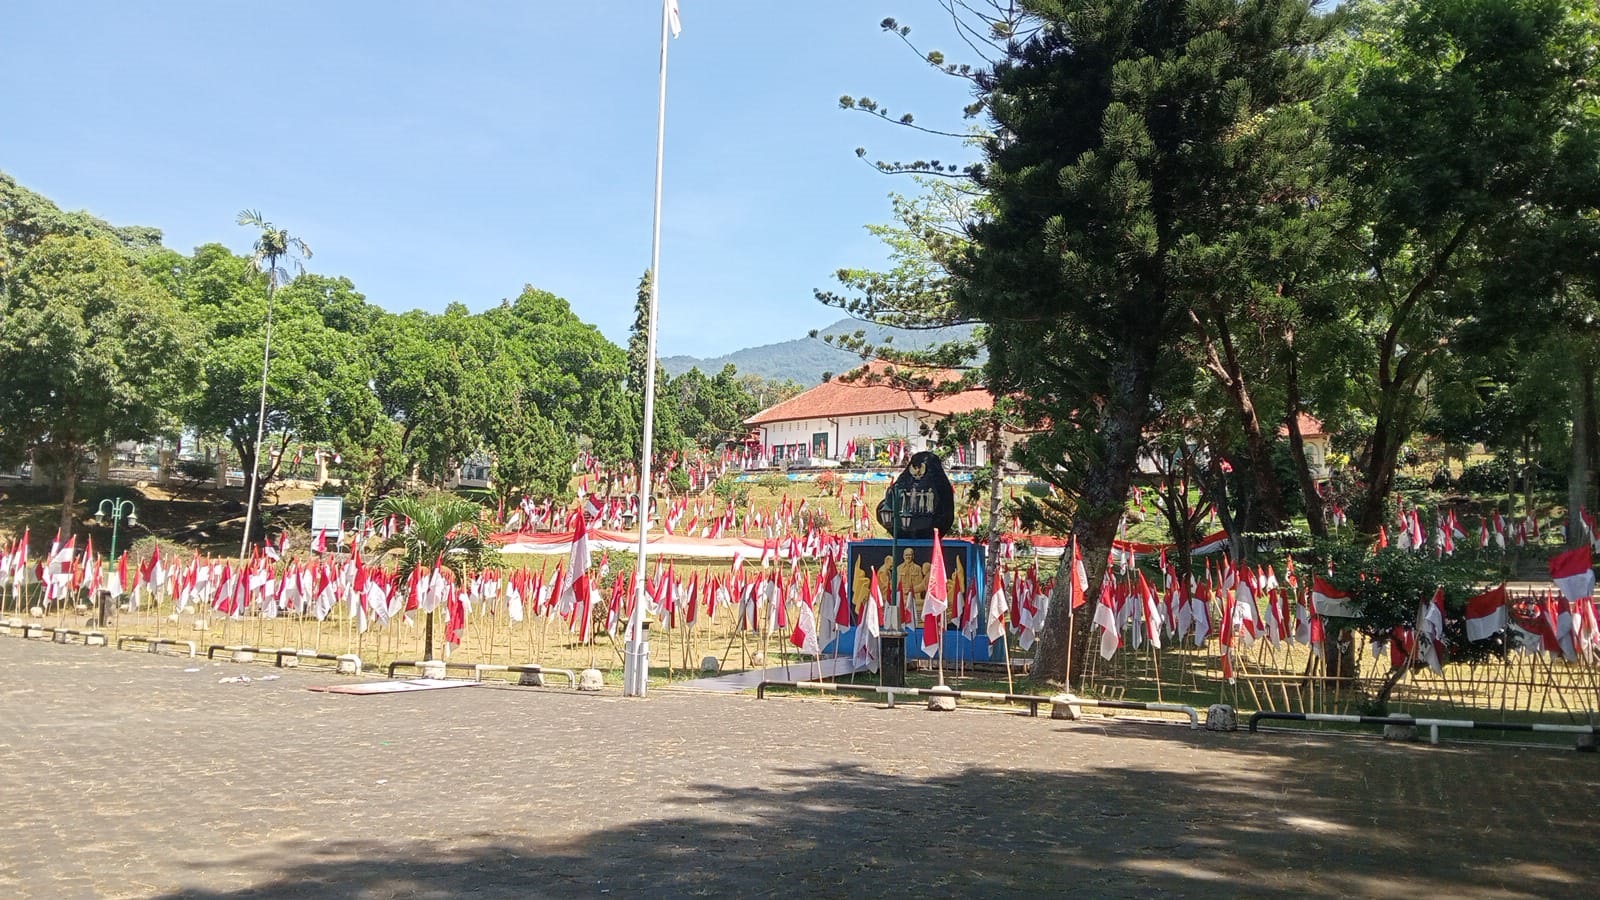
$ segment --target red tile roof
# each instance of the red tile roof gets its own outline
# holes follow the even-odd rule
[[[888,413],[925,412],[940,415],[972,412],[993,407],[993,396],[981,388],[955,394],[930,397],[922,391],[910,391],[884,384],[868,384],[866,380],[848,381],[839,376],[766,409],[745,420],[748,425],[764,425],[776,422]],[[959,373],[945,369],[932,378],[937,383],[947,383],[959,378]],[[872,363],[867,369],[882,372],[888,367],[882,363]]]
[[[1322,423],[1317,419],[1303,412],[1297,415],[1297,424],[1302,438],[1320,437],[1325,435]],[[1288,436],[1288,430],[1286,426],[1280,425],[1277,432],[1281,436]]]

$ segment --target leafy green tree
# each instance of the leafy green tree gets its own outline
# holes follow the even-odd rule
[[[696,367],[671,380],[667,392],[676,411],[685,437],[700,448],[714,450],[721,445],[742,439],[748,431],[743,421],[761,410],[754,398],[745,387],[732,364],[726,364],[716,375],[708,377]]]
[[[979,80],[996,126],[980,179],[996,210],[972,229],[973,249],[958,271],[957,301],[964,313],[988,323],[988,380],[993,390],[1016,396],[1023,417],[1048,429],[1019,447],[1022,462],[1075,500],[1073,532],[1081,543],[1091,585],[1101,578],[1146,435],[1165,398],[1185,394],[1197,373],[1173,347],[1190,325],[1189,311],[1227,288],[1219,258],[1229,255],[1235,235],[1302,199],[1263,195],[1261,179],[1242,169],[1244,151],[1276,152],[1270,120],[1307,102],[1318,89],[1303,49],[1319,41],[1323,22],[1306,0],[1171,2],[1099,1],[1034,3],[1040,29]],[[1042,679],[1074,678],[1088,652],[1088,616],[1070,636],[1065,570],[1061,571],[1033,671]]]
[[[1353,620],[1329,619],[1330,628],[1345,625],[1375,641],[1391,641],[1395,629],[1415,629],[1420,619],[1419,606],[1431,600],[1438,589],[1444,592],[1446,612],[1445,631],[1451,659],[1462,662],[1476,662],[1505,650],[1495,640],[1467,641],[1463,613],[1467,599],[1481,592],[1481,585],[1494,574],[1486,560],[1466,553],[1443,561],[1430,555],[1390,548],[1374,552],[1364,540],[1358,543],[1319,541],[1303,559],[1322,570],[1331,568],[1336,585],[1347,592],[1359,615]],[[1381,712],[1397,682],[1417,664],[1412,661],[1392,668],[1373,697]],[[1326,671],[1342,672],[1341,666],[1330,659]],[[1334,640],[1324,643],[1326,653],[1335,653]]]
[[[195,334],[171,295],[148,280],[120,246],[104,236],[46,235],[24,252],[8,275],[0,299],[0,455],[14,461],[30,455],[36,465],[57,472],[63,483],[60,533],[70,535],[80,460],[87,451],[127,440],[145,440],[177,431],[177,415],[194,377]]]
[[[567,493],[577,455],[577,446],[570,437],[562,433],[532,405],[514,401],[512,406],[497,417],[497,425],[488,445],[492,459],[491,480],[495,494],[508,504],[526,496],[541,498],[561,497]]]
[[[292,439],[323,446],[355,448],[371,430],[380,410],[370,386],[374,376],[366,344],[360,337],[329,327],[309,296],[286,285],[273,304],[274,331],[264,419],[260,418],[259,395],[267,300],[264,280],[252,275],[247,261],[214,243],[197,248],[192,257],[161,256],[146,264],[147,272],[155,268],[179,290],[191,317],[201,326],[199,387],[189,406],[185,421],[203,434],[218,435],[232,447],[244,472],[256,465],[255,439],[259,423],[264,440],[272,436],[260,483],[267,484],[275,478]]]
[[[636,421],[643,422],[643,401],[646,379],[647,334],[652,275],[647,270],[641,277],[636,297],[635,318],[630,330],[628,349],[628,391],[637,410]],[[671,402],[669,376],[658,360],[655,373],[655,399],[653,410],[652,455],[659,459],[684,449],[684,432],[681,427],[679,408]],[[637,461],[642,450],[642,441],[632,447],[631,458]]]
[[[418,570],[430,571],[435,564],[453,574],[456,585],[464,585],[473,575],[497,562],[500,555],[487,540],[480,525],[483,509],[478,504],[450,494],[429,494],[387,497],[377,505],[375,514],[382,517],[394,516],[405,523],[404,529],[384,542],[379,551],[385,553],[399,551],[396,560],[397,587],[406,589]],[[426,624],[426,659],[432,659],[434,614],[430,612]]]
[[[1356,518],[1362,532],[1377,532],[1402,447],[1425,413],[1423,385],[1484,305],[1481,289],[1490,272],[1534,251],[1547,234],[1535,225],[1561,197],[1573,139],[1593,131],[1600,12],[1584,0],[1404,0],[1362,5],[1361,28],[1345,49],[1346,80],[1331,105],[1336,165],[1351,182],[1352,226],[1347,238],[1360,254],[1359,273],[1333,301],[1345,312],[1351,329],[1365,336],[1373,365],[1355,374],[1374,424],[1359,459],[1366,491]],[[1520,289],[1495,299],[1525,307],[1531,293]]]
[[[143,226],[113,226],[85,212],[65,212],[44,197],[20,185],[10,176],[0,171],[0,287],[25,253],[48,236],[75,236],[107,239],[120,246],[126,256],[139,261],[161,250],[162,233],[159,229]]]
[[[441,485],[469,455],[483,449],[495,412],[508,402],[516,387],[512,365],[501,357],[505,341],[489,321],[473,315],[460,303],[451,303],[440,316],[417,312],[385,318],[374,329],[372,342],[378,361],[376,392],[386,414],[401,425],[400,452],[408,466],[415,466],[426,480]]]

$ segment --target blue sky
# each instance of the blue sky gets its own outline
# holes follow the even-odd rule
[[[13,0],[2,15],[11,85],[0,97],[0,169],[68,209],[85,209],[114,223],[159,226],[175,250],[217,240],[242,251],[252,236],[233,222],[238,209],[254,208],[312,245],[311,271],[350,277],[369,300],[391,310],[438,310],[454,299],[480,311],[532,284],[562,296],[613,340],[625,341],[637,280],[649,263],[660,0],[618,0],[437,3],[360,0],[267,3]],[[951,139],[919,135],[837,109],[840,94],[869,95],[934,127],[960,129],[966,86],[929,70],[877,24],[891,14],[914,28],[912,38],[955,55],[946,17],[931,0],[680,0],[684,30],[669,52],[660,352],[706,356],[796,337],[839,318],[811,297],[840,266],[880,264],[884,250],[861,226],[888,216],[887,193],[915,186],[874,172],[853,155],[863,145],[874,158],[965,158]]]

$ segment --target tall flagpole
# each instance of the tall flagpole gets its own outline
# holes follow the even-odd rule
[[[639,473],[639,509],[636,521],[639,527],[634,601],[624,642],[633,642],[637,648],[643,643],[643,621],[646,607],[647,541],[652,494],[651,470],[656,364],[656,339],[660,277],[659,273],[667,63],[668,46],[673,0],[662,0],[657,140],[654,193],[650,291],[648,305],[641,453]],[[624,695],[644,697],[646,693],[648,672],[624,672]],[[625,669],[647,663],[636,654],[626,654]]]

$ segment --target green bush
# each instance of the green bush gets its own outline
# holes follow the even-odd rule
[[[203,482],[215,480],[217,471],[217,466],[215,462],[195,459],[178,460],[176,467],[177,472],[181,477],[194,482]]]
[[[1488,461],[1469,465],[1465,467],[1458,481],[1461,490],[1474,494],[1503,494],[1513,482],[1513,467],[1509,458],[1497,457]]]
[[[688,474],[685,470],[678,468],[668,473],[667,481],[673,493],[681,495],[687,494],[690,488],[690,478]]]
[[[730,473],[720,476],[712,485],[712,492],[720,500],[741,506],[747,503],[750,490],[748,483],[738,481],[736,475]]]

